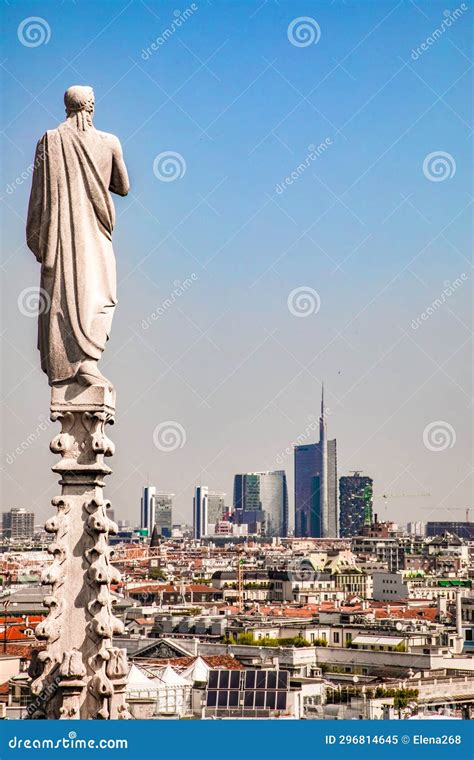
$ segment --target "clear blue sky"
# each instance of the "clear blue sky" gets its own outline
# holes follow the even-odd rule
[[[192,488],[197,482],[231,494],[233,473],[285,467],[292,486],[293,457],[280,454],[302,433],[318,410],[321,379],[326,382],[330,434],[337,437],[340,475],[357,468],[375,477],[375,492],[409,493],[430,492],[432,496],[390,501],[389,514],[397,520],[462,518],[473,497],[467,473],[472,456],[471,417],[472,356],[469,349],[472,282],[469,260],[471,202],[472,10],[464,11],[429,44],[425,41],[445,20],[445,2],[299,2],[203,0],[154,52],[143,54],[192,3],[184,2],[3,2],[2,125],[3,270],[2,351],[2,509],[31,505],[42,519],[50,513],[49,498],[56,493],[48,445],[53,429],[37,431],[39,414],[47,415],[49,393],[35,347],[36,320],[18,310],[24,289],[38,284],[38,266],[24,244],[24,225],[30,182],[18,180],[31,163],[37,138],[63,119],[62,92],[72,84],[92,84],[96,93],[96,127],[120,136],[132,183],[129,197],[114,199],[118,217],[114,243],[118,266],[119,305],[102,367],[118,388],[118,415],[112,436],[118,446],[108,492],[120,517],[138,520],[140,490],[146,481],[177,494],[175,521],[190,520]],[[171,419],[186,430],[186,444],[170,453],[159,450],[152,441],[156,426]],[[155,156],[169,150],[181,155],[187,171],[176,181],[162,182],[153,171]],[[317,291],[321,308],[305,318],[293,316],[287,305],[289,293],[300,287]],[[300,16],[317,21],[319,42],[302,47],[290,43],[287,27]],[[46,43],[30,47],[20,43],[19,24],[33,16],[41,17]],[[440,151],[448,154],[450,178],[435,182],[423,173],[424,158]],[[447,431],[450,446],[434,452],[423,443],[423,432],[434,421]],[[412,323],[442,294],[444,286],[465,274],[461,285],[415,330]],[[193,283],[155,322],[149,318],[186,278]],[[275,190],[305,160],[309,165],[283,193]],[[307,161],[309,145],[329,145],[317,159]]]

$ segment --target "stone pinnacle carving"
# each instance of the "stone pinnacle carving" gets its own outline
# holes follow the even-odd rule
[[[86,718],[113,719],[130,717],[125,704],[125,689],[128,667],[126,652],[113,646],[113,635],[123,633],[122,623],[114,614],[110,584],[120,581],[120,575],[111,563],[112,550],[108,545],[108,536],[117,532],[117,525],[106,516],[110,503],[103,497],[104,477],[112,472],[104,459],[112,455],[114,448],[106,433],[106,425],[114,422],[115,394],[106,387],[70,385],[52,388],[51,417],[61,423],[61,432],[51,441],[50,449],[62,457],[52,470],[60,475],[61,495],[51,500],[58,512],[46,522],[45,530],[55,536],[48,550],[54,556],[53,563],[43,572],[42,583],[53,588],[44,601],[50,612],[36,630],[36,636],[46,642],[46,649],[37,653],[31,663],[32,693],[36,697],[33,718]]]

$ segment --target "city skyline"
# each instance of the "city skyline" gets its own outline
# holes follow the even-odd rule
[[[300,446],[293,444],[294,458],[289,472],[282,470],[287,481],[294,482],[294,475],[296,464],[296,454],[298,449],[309,450],[318,449],[323,436],[335,461],[337,460],[336,447],[336,440],[327,439],[327,416],[328,410],[324,402],[324,383],[322,383],[320,410],[317,429],[313,419],[302,436],[306,438],[308,429],[312,431],[319,430],[319,441],[310,441],[305,445]],[[170,503],[174,501],[175,494],[149,485],[141,486],[140,517],[136,524],[149,530],[150,537],[154,526],[157,521],[155,515],[158,510],[157,500],[161,497],[166,496],[170,497]],[[351,479],[347,473],[339,473],[336,464],[332,492],[333,497],[338,501],[332,525],[337,525],[337,531],[331,533],[342,537],[339,527],[341,504],[341,498],[339,486],[342,479]],[[299,536],[296,527],[296,516],[297,512],[296,501],[296,488],[293,488],[293,492],[288,495],[289,506],[288,513],[288,529],[292,535]],[[382,519],[397,521],[393,514],[394,510],[392,506],[387,507],[387,494],[379,489],[378,496],[383,499],[383,504],[379,504],[378,513]],[[193,521],[194,508],[191,504],[190,515],[186,516],[181,507],[177,508],[174,504],[172,523],[179,524],[184,521],[192,527]],[[217,489],[211,489],[207,486],[202,486],[202,476],[199,480],[199,486],[194,486],[193,503],[196,488],[206,488],[208,497],[220,497],[223,505],[227,492]],[[452,523],[464,523],[463,517],[469,509],[459,509],[459,519],[451,518]],[[431,494],[395,494],[395,496],[410,499]],[[252,470],[250,474],[265,474],[271,471],[264,471]],[[235,499],[235,479],[238,475],[232,476],[233,487],[229,490],[234,492]],[[420,514],[418,520],[425,523],[429,520]],[[128,512],[117,519],[123,519],[133,516]],[[407,519],[406,522],[398,521],[404,526],[411,521]],[[372,515],[377,513],[376,509],[372,507]],[[449,515],[443,522],[450,522]],[[17,509],[17,507],[10,507],[8,511]],[[352,471],[355,476],[360,471]],[[181,519],[173,519],[176,509],[176,517]],[[235,509],[233,505],[229,504],[230,509]],[[435,515],[430,522],[435,522]],[[315,491],[319,491],[319,483]],[[374,479],[368,478],[373,484]],[[18,508],[24,510],[25,506]],[[207,522],[212,523],[208,518]],[[328,532],[327,537],[331,537]]]
[[[119,302],[103,371],[116,381],[118,396],[114,477],[106,491],[119,519],[128,518],[149,475],[165,491],[175,491],[175,510],[189,523],[194,485],[200,481],[229,493],[234,473],[285,469],[293,492],[292,443],[302,437],[312,442],[318,413],[316,396],[324,376],[332,437],[339,441],[339,473],[361,470],[375,478],[374,511],[403,523],[411,519],[462,519],[470,500],[472,356],[468,346],[472,286],[467,254],[470,247],[469,90],[469,22],[461,15],[426,52],[419,47],[444,18],[445,5],[434,1],[422,9],[396,2],[360,4],[356,15],[330,4],[310,4],[322,34],[317,44],[301,48],[292,44],[287,31],[294,17],[308,15],[307,3],[233,4],[232,20],[204,4],[155,52],[149,46],[170,23],[176,6],[164,0],[157,11],[123,1],[114,4],[114,13],[89,3],[87,15],[71,4],[43,9],[52,36],[48,43],[31,49],[20,42],[17,29],[27,14],[21,4],[5,7],[4,112],[2,194],[4,218],[2,325],[2,510],[21,505],[45,520],[56,492],[48,443],[57,427],[38,412],[47,408],[48,391],[36,354],[36,315],[28,296],[38,285],[38,268],[23,239],[35,142],[40,134],[63,120],[62,92],[79,81],[95,87],[97,128],[119,134],[130,171],[131,194],[117,201],[116,247]],[[451,156],[451,171],[443,178],[430,174],[428,158],[438,152]],[[181,156],[175,181],[160,173],[160,155],[170,152]],[[431,493],[423,499],[399,498],[385,508],[381,493]]]

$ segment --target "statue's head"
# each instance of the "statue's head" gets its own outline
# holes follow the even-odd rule
[[[89,86],[74,85],[67,89],[64,96],[64,102],[68,119],[74,119],[79,127],[83,129],[92,125],[92,117],[94,113],[95,98],[93,89]]]

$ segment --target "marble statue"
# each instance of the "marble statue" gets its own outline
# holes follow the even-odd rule
[[[115,215],[110,193],[128,194],[128,178],[118,138],[93,128],[94,94],[90,87],[74,86],[65,92],[66,121],[44,135],[38,143],[27,222],[27,244],[41,264],[42,303],[47,305],[39,314],[39,345],[42,369],[47,373],[51,390],[51,420],[61,423],[61,431],[51,440],[50,449],[61,458],[52,469],[60,476],[61,493],[51,500],[57,513],[46,522],[45,529],[53,537],[47,548],[53,559],[44,569],[41,580],[48,589],[44,602],[49,614],[36,628],[35,637],[45,644],[43,649],[34,652],[29,670],[32,699],[27,714],[35,719],[129,719],[125,690],[129,671],[126,650],[116,647],[114,638],[123,633],[123,623],[114,613],[113,587],[121,584],[120,574],[113,563],[113,550],[109,545],[109,536],[117,533],[117,526],[109,517],[110,502],[104,498],[105,477],[112,473],[105,460],[115,452],[105,428],[115,420],[115,389],[96,367],[109,336],[116,299],[116,273],[111,239]]]
[[[41,356],[41,366],[48,376],[50,385],[74,381],[82,385],[110,385],[97,366],[109,335],[116,302],[116,275],[112,239],[115,215],[110,192],[125,196],[129,191],[128,177],[119,141],[114,135],[97,130],[93,125],[94,93],[91,87],[73,85],[65,93],[66,120],[55,129],[47,131],[37,145],[27,224],[27,243],[41,265],[41,288],[48,306],[39,313],[38,345]]]

